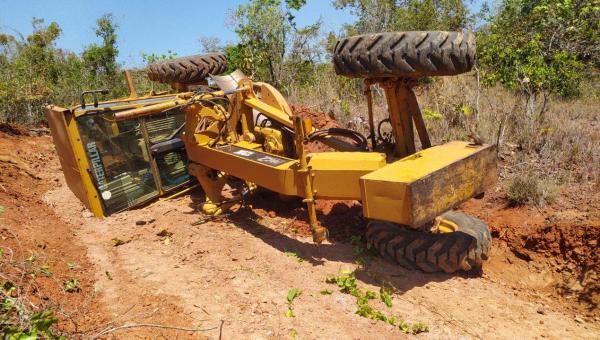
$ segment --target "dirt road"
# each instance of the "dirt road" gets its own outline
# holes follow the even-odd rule
[[[99,220],[89,214],[65,185],[49,136],[33,137],[0,134],[0,153],[16,158],[23,167],[1,162],[0,203],[7,209],[0,217],[3,247],[21,249],[15,253],[24,258],[34,253],[53,269],[53,279],[38,286],[48,299],[39,302],[64,310],[59,328],[81,338],[185,338],[238,339],[321,338],[386,339],[410,337],[445,338],[569,338],[596,339],[600,337],[600,312],[561,293],[556,288],[564,283],[551,263],[543,260],[543,252],[520,252],[510,244],[510,225],[499,226],[498,216],[516,214],[520,224],[534,228],[544,224],[544,218],[526,211],[498,209],[492,199],[467,203],[461,208],[476,214],[492,224],[496,236],[492,256],[480,275],[427,274],[407,270],[365,253],[360,242],[351,245],[347,237],[359,233],[329,215],[338,213],[347,216],[355,210],[344,205],[327,209],[323,217],[334,231],[334,242],[316,247],[306,236],[300,208],[294,203],[268,204],[277,198],[264,193],[253,199],[257,213],[242,208],[228,218],[192,225],[202,216],[195,210],[199,192]],[[422,322],[430,331],[416,335],[408,335],[385,322],[368,319],[355,314],[357,307],[356,299],[324,279],[354,270],[359,289],[378,293],[383,285],[393,287],[392,307],[387,307],[377,296],[369,304],[387,316],[395,316],[411,324]],[[67,293],[51,286],[74,276],[82,283],[79,292]],[[151,324],[173,327],[204,329],[198,332],[144,326],[116,329],[120,325]],[[298,288],[302,293],[290,303],[295,317],[285,316],[290,306],[286,298],[291,288]],[[600,229],[591,223],[592,230]]]

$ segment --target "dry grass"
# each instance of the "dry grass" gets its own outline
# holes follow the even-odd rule
[[[478,86],[476,72],[467,75],[434,78],[429,83],[415,88],[433,143],[440,143],[454,139],[469,140],[470,133],[477,133],[486,143],[499,144],[500,176],[500,187],[513,204],[531,203],[538,204],[549,203],[562,186],[574,184],[592,192],[600,187],[600,99],[591,85],[580,99],[565,101],[551,97],[544,113],[528,114],[524,98],[500,87],[482,88]],[[362,83],[357,80],[347,80],[336,76],[330,71],[330,75],[320,77],[320,82],[312,89],[292,91],[290,100],[327,113],[348,126],[367,133],[366,121],[367,112]],[[375,115],[377,121],[387,117],[385,99],[381,90],[374,87]],[[538,108],[543,105],[539,101]]]

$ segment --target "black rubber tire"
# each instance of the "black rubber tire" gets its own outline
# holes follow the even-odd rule
[[[460,32],[428,31],[413,31],[409,32],[391,32],[354,36],[338,40],[334,48],[333,59],[336,73],[343,76],[368,78],[403,77],[418,78],[424,76],[456,75],[471,70],[475,60],[475,47],[474,36],[470,31]]]
[[[373,221],[368,224],[366,236],[368,247],[377,250],[384,258],[410,269],[419,269],[426,272],[441,272],[451,273],[461,270],[467,271],[481,268],[484,261],[488,259],[491,245],[491,234],[487,225],[479,219],[457,211],[449,211],[441,216],[459,225],[459,230],[451,233],[432,233],[406,229],[392,223],[379,221]]]
[[[175,82],[183,84],[193,84],[201,82],[211,74],[219,74],[224,72],[227,68],[227,61],[225,55],[221,53],[209,53],[211,54],[198,55],[183,57],[149,64],[147,73],[150,80],[157,81],[163,83],[171,83]]]

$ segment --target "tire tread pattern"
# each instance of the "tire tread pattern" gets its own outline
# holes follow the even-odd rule
[[[207,77],[212,74],[222,74],[227,68],[227,61],[225,55],[221,53],[209,53],[209,54],[189,56],[152,63],[148,67],[147,73],[150,80],[157,81],[163,83],[170,83],[177,82],[183,84],[192,84],[201,82]]]
[[[459,32],[431,31],[413,31],[409,32],[393,32],[359,35],[338,40],[334,48],[333,59],[334,66],[337,74],[352,77],[374,78],[389,77],[407,77],[416,78],[424,76],[454,75],[470,71],[475,61],[475,46],[473,34],[469,31]]]
[[[419,269],[426,272],[436,272],[440,271],[451,273],[461,270],[467,271],[481,267],[484,261],[488,259],[491,245],[491,234],[487,225],[479,219],[457,211],[449,211],[441,216],[455,223],[460,227],[458,231],[450,233],[431,233],[401,228],[393,223],[378,221],[372,221],[367,228],[367,246],[376,250],[385,258],[411,269]]]

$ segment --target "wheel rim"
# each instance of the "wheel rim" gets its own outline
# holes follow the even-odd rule
[[[450,233],[455,232],[459,230],[459,225],[454,222],[440,216],[435,219],[434,224],[432,228],[432,232],[435,233]]]

